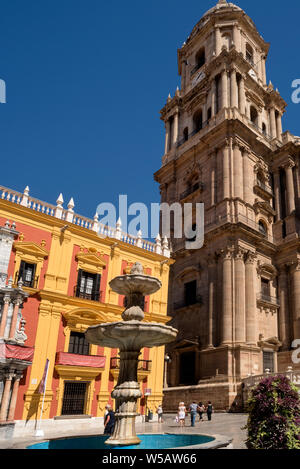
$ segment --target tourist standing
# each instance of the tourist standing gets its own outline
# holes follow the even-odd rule
[[[205,411],[205,407],[202,402],[199,402],[198,407],[199,421],[203,421],[203,414]]]
[[[206,409],[208,420],[211,421],[211,417],[213,412],[213,407],[211,402],[209,400],[207,407],[207,411]]]
[[[183,401],[179,403],[178,412],[178,418],[180,425],[180,427],[184,427],[185,426],[186,408]]]
[[[191,426],[194,427],[195,425],[195,423],[198,407],[197,403],[194,401],[193,401],[189,408],[190,413],[191,417]]]
[[[114,430],[115,422],[115,415],[110,405],[109,404],[105,407],[107,408],[107,412],[104,419],[104,427],[105,425],[104,431],[104,435],[112,435]]]
[[[160,405],[157,408],[158,419],[158,423],[163,423],[163,411],[162,404],[158,404]]]

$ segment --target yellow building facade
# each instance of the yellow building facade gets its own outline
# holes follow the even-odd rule
[[[100,225],[96,215],[93,220],[76,215],[73,210],[74,205],[71,200],[67,209],[63,209],[61,197],[54,206],[31,198],[27,187],[23,194],[1,187],[2,195],[0,202],[0,226],[13,222],[14,240],[10,252],[6,252],[7,262],[6,282],[13,281],[13,287],[19,286],[28,296],[19,306],[18,315],[22,318],[26,339],[21,348],[34,348],[33,358],[19,379],[14,420],[38,420],[41,414],[42,396],[39,390],[47,358],[49,365],[42,419],[66,419],[71,416],[84,417],[103,417],[106,403],[111,402],[110,394],[117,382],[119,368],[118,351],[86,343],[84,333],[90,325],[121,320],[124,298],[112,291],[109,286],[110,279],[127,272],[135,262],[141,262],[145,273],[159,278],[163,287],[155,294],[145,298],[145,321],[165,323],[170,319],[167,315],[167,303],[169,268],[172,262],[166,240],[161,244],[160,237],[153,243],[122,233],[119,225],[113,229]],[[143,350],[140,357],[138,377],[143,395],[150,393],[147,399],[147,407],[154,412],[162,400],[164,372],[164,347]],[[139,403],[139,412],[145,416],[146,410],[144,396]],[[15,343],[3,334],[2,340],[10,345]],[[3,293],[0,307],[2,318],[4,309]],[[6,381],[3,374],[2,399]],[[12,387],[17,379],[12,378]]]

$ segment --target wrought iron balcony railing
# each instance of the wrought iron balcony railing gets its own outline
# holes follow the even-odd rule
[[[201,182],[199,182],[190,187],[184,192],[180,195],[180,200],[182,200],[184,199],[198,190],[203,191],[204,187],[204,184]]]
[[[80,289],[81,288],[76,285],[75,284],[74,291],[74,297],[85,299],[92,301],[102,302],[103,298],[103,293],[102,291],[94,292],[81,291]]]
[[[257,294],[257,299],[264,302],[271,304],[271,305],[280,306],[280,302],[278,298],[277,297],[273,297],[262,292]]]
[[[34,276],[36,277],[32,277],[30,280],[26,280],[26,278],[22,277],[22,282],[23,282],[22,286],[25,287],[37,289],[38,285],[39,278],[38,276]],[[15,277],[15,285],[17,285],[21,278],[19,271],[17,271]]]
[[[138,363],[138,371],[146,371],[150,372],[152,368],[152,361],[150,360],[139,360]],[[118,357],[112,357],[110,360],[110,369],[119,369],[120,367],[120,358]]]

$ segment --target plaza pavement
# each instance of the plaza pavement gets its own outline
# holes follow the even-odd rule
[[[247,421],[247,414],[237,414],[217,413],[212,415],[212,421],[208,421],[206,415],[204,415],[204,421],[200,423],[197,415],[195,427],[191,427],[189,415],[186,420],[186,426],[182,430],[175,421],[175,415],[166,414],[164,423],[160,424],[153,422],[140,423],[136,425],[137,433],[161,433],[174,432],[179,433],[183,432],[199,434],[200,433],[211,435],[217,434],[227,436],[233,439],[232,445],[234,449],[246,449],[245,443],[246,437],[246,430],[242,430]],[[24,449],[28,445],[52,438],[59,438],[71,436],[80,436],[95,435],[95,428],[83,432],[79,427],[77,431],[73,431],[45,432],[44,438],[39,438],[27,436],[26,438],[22,438],[0,441],[0,449]],[[103,426],[99,428],[99,434],[103,434]]]

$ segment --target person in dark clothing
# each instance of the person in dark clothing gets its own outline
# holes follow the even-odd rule
[[[104,431],[104,435],[112,435],[114,430],[115,422],[115,415],[110,405],[108,405],[106,406],[107,412],[104,419],[104,427],[105,425]]]
[[[208,420],[211,421],[211,417],[213,412],[213,407],[211,402],[209,400],[206,411],[207,413]]]
[[[202,402],[199,402],[198,407],[199,421],[203,421],[203,414],[205,411],[205,407]]]

